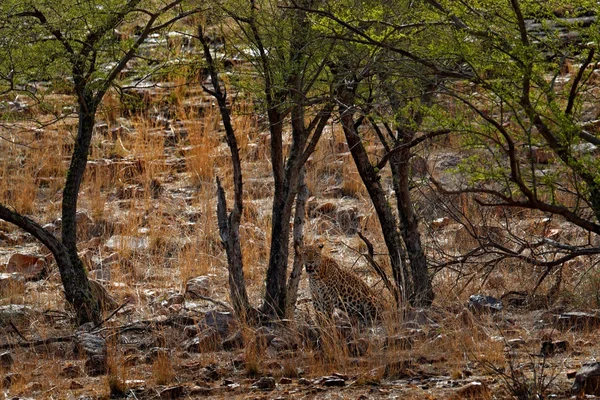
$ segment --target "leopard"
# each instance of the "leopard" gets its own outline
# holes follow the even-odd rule
[[[323,254],[323,244],[307,245],[299,250],[301,258],[306,270],[308,277],[313,306],[320,316],[329,319],[333,316],[334,309],[337,308],[347,313],[351,321],[355,321],[362,325],[371,325],[380,320],[384,309],[384,302],[368,284],[350,270],[343,268],[331,257]]]

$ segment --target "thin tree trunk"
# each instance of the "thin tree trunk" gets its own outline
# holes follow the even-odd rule
[[[342,126],[351,154],[371,199],[379,220],[391,263],[393,275],[397,286],[404,297],[412,291],[408,272],[402,260],[402,246],[395,218],[380,181],[379,176],[372,165],[362,141],[355,127],[352,108],[348,106],[354,103],[354,94],[345,87],[339,89],[341,104],[340,109]]]
[[[213,86],[213,90],[203,88],[217,100],[218,105],[226,135],[226,140],[231,153],[231,157],[233,172],[234,194],[234,204],[232,212],[227,216],[227,209],[225,193],[217,176],[217,213],[220,236],[227,253],[230,295],[234,310],[239,318],[249,323],[254,317],[247,294],[244,274],[239,231],[243,206],[243,178],[239,150],[226,99],[226,92],[221,90],[219,77],[210,50],[208,43],[205,38],[202,26],[199,26],[199,39],[202,44]]]
[[[394,190],[396,194],[398,212],[399,216],[401,234],[408,254],[412,278],[413,291],[409,299],[412,305],[420,307],[427,307],[431,305],[434,297],[431,281],[428,271],[426,258],[422,246],[420,234],[418,230],[418,220],[414,210],[409,188],[409,169],[410,149],[408,148],[402,150],[390,158],[390,166],[392,171]]]
[[[79,324],[92,321],[96,323],[101,321],[101,312],[99,303],[93,297],[83,263],[79,258],[77,248],[77,233],[76,218],[78,195],[85,170],[95,121],[96,106],[93,101],[91,93],[86,92],[81,95],[79,103],[79,120],[77,136],[63,192],[62,205],[62,243],[66,249],[70,262],[70,266],[58,264],[67,300],[74,306]]]
[[[302,261],[301,256],[298,251],[303,245],[303,233],[305,221],[306,205],[309,193],[305,181],[305,168],[303,167],[300,174],[298,185],[299,187],[296,199],[294,224],[293,231],[293,240],[295,252],[292,270],[288,281],[286,303],[286,317],[292,319],[297,299],[298,288],[302,272]]]

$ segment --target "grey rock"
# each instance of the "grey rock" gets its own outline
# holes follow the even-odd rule
[[[276,387],[276,382],[274,378],[272,377],[262,377],[251,386],[253,387],[262,390],[269,391],[274,390]]]
[[[2,370],[9,371],[12,367],[14,363],[13,357],[9,351],[0,353],[0,369]]]
[[[502,310],[503,306],[502,301],[491,296],[477,294],[470,296],[468,305],[470,309],[474,311],[485,312],[497,312]]]
[[[572,393],[578,397],[587,394],[596,396],[600,395],[600,362],[595,362],[593,363],[584,364],[581,369],[577,371],[572,389]]]

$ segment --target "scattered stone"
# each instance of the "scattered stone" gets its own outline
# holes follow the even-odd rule
[[[552,356],[559,353],[563,353],[569,350],[570,346],[569,342],[565,340],[561,340],[563,341],[558,341],[554,342],[550,341],[543,341],[541,346],[540,355],[548,357],[548,356]]]
[[[514,339],[510,339],[506,341],[507,346],[512,349],[517,348],[519,348],[525,345],[526,343],[526,341],[524,339],[520,338],[516,338]]]
[[[577,330],[592,330],[596,328],[600,327],[600,318],[597,314],[582,312],[567,312],[559,315],[556,322],[557,327],[562,330],[574,329]]]
[[[294,381],[290,378],[286,377],[282,377],[281,379],[280,377],[279,384],[285,385],[290,384]]]
[[[0,306],[0,323],[11,320],[14,324],[18,321],[22,321],[31,317],[35,314],[34,310],[30,306],[26,305],[18,304],[10,304],[6,305]]]
[[[241,331],[239,330],[223,340],[221,344],[224,350],[229,351],[236,349],[242,348],[244,345],[244,339]]]
[[[82,389],[84,388],[84,385],[79,382],[75,380],[72,380],[69,386],[70,391],[71,390],[75,390]]]
[[[82,375],[82,371],[80,367],[77,365],[70,363],[68,363],[62,370],[60,374],[61,376],[69,378],[74,378],[79,377]]]
[[[600,396],[600,361],[583,365],[576,374],[574,383],[572,387],[572,393],[579,397],[587,394],[596,396]]]
[[[305,386],[309,386],[313,384],[313,382],[305,378],[301,378],[298,380],[298,384],[301,385]]]
[[[26,280],[31,281],[39,280],[45,278],[48,274],[46,258],[38,256],[25,254],[15,253],[10,258],[7,264],[6,272],[10,273],[15,272],[23,275]]]
[[[486,384],[482,382],[478,381],[474,381],[467,384],[458,389],[454,395],[450,399],[469,399],[484,400],[491,399],[491,393]]]
[[[189,279],[186,284],[185,296],[192,299],[199,298],[199,296],[210,296],[211,292],[210,287],[210,277],[203,275]]]
[[[276,387],[276,382],[274,378],[272,377],[262,377],[251,386],[255,388],[266,391],[271,391],[275,389]]]
[[[190,353],[195,353],[210,352],[217,351],[221,349],[221,339],[217,331],[213,328],[209,328],[199,334],[199,336],[191,338],[191,339],[185,342],[183,346],[186,351]]]
[[[107,355],[106,340],[99,335],[85,332],[76,336],[74,352],[77,354],[84,354],[87,358],[84,368],[86,372],[89,376],[97,376],[105,374],[107,371]]]
[[[6,295],[18,293],[23,293],[25,290],[25,277],[21,274],[14,272],[10,273],[0,273],[0,295],[6,296]]]
[[[12,367],[14,363],[13,357],[12,356],[10,352],[7,351],[5,352],[0,353],[0,370],[9,371]]]
[[[221,312],[213,310],[206,313],[204,318],[199,324],[200,328],[214,328],[219,334],[221,338],[226,338],[230,336],[237,328],[238,324],[233,314],[229,312]]]
[[[503,306],[502,301],[491,296],[477,294],[470,296],[468,305],[471,310],[479,312],[497,312],[502,310]]]
[[[160,347],[154,347],[150,349],[146,355],[145,360],[146,363],[151,363],[158,359],[160,357],[162,357],[167,358],[169,354],[169,350],[168,348]]]
[[[181,398],[184,394],[184,386],[182,385],[175,385],[177,386],[168,387],[160,391],[160,398],[163,399],[176,399]]]
[[[7,373],[2,380],[2,384],[1,386],[8,389],[9,388],[14,384],[18,382],[22,382],[24,380],[23,376],[19,373]]]
[[[111,236],[105,244],[105,248],[110,251],[114,251],[127,250],[134,252],[145,252],[149,250],[150,246],[150,242],[149,238],[145,237],[138,237],[118,235],[113,235],[115,236]]]
[[[25,387],[25,391],[28,392],[38,392],[42,390],[43,389],[43,385],[39,382],[35,381],[28,383]]]
[[[323,377],[320,382],[323,386],[328,387],[342,387],[346,385],[346,384],[345,380],[339,377],[335,376],[329,376],[327,377]]]
[[[191,398],[202,397],[212,397],[214,394],[214,389],[209,387],[196,386],[189,388],[189,394]]]

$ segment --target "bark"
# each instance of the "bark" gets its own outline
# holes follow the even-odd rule
[[[298,189],[300,172],[309,156],[313,151],[320,136],[333,109],[328,102],[307,127],[305,123],[306,98],[311,86],[305,82],[306,76],[307,45],[310,22],[303,11],[289,10],[292,14],[288,15],[293,31],[288,58],[289,62],[289,70],[285,72],[285,84],[283,88],[276,87],[272,74],[270,61],[262,44],[257,27],[251,22],[255,40],[258,45],[261,62],[265,79],[265,96],[267,103],[271,137],[271,158],[274,180],[274,193],[272,213],[271,245],[267,270],[264,302],[262,310],[268,316],[282,318],[286,313],[287,283],[290,227],[293,205]],[[284,157],[283,146],[283,120],[286,115],[279,111],[284,99],[292,103],[291,110],[292,145],[287,158]]]
[[[297,299],[298,288],[302,272],[302,260],[299,251],[303,246],[303,233],[305,220],[306,204],[309,192],[304,180],[305,176],[305,169],[302,168],[298,184],[299,187],[296,199],[295,212],[293,231],[293,240],[295,252],[292,270],[288,281],[285,312],[286,312],[286,318],[292,319]]]
[[[76,216],[79,191],[87,163],[89,151],[95,120],[96,104],[91,93],[84,91],[79,97],[79,119],[77,136],[66,179],[62,201],[62,243],[66,249],[71,265],[62,265],[57,261],[65,291],[66,298],[74,307],[77,314],[78,323],[83,323],[91,321],[97,323],[101,320],[101,313],[100,306],[92,294],[84,266],[79,258],[77,248],[77,235]]]
[[[409,171],[410,147],[400,151],[390,159],[390,165],[392,172],[394,189],[396,196],[400,227],[401,234],[405,245],[410,263],[411,274],[413,290],[410,297],[410,301],[413,306],[422,307],[426,307],[430,306],[434,298],[431,280],[428,271],[427,262],[422,245],[420,234],[418,230],[418,219],[414,209],[410,193],[409,184]],[[408,142],[413,138],[406,137]]]
[[[252,316],[250,304],[248,299],[243,271],[242,256],[239,235],[239,224],[234,223],[233,212],[227,216],[227,209],[225,193],[217,177],[217,211],[218,223],[221,240],[226,251],[228,262],[228,277],[231,301],[236,315],[242,320],[249,322]]]
[[[354,104],[354,93],[345,86],[338,90],[342,126],[351,154],[371,199],[379,220],[386,245],[388,250],[394,278],[396,285],[404,298],[413,291],[406,266],[402,259],[402,245],[395,218],[381,183],[380,178],[370,161],[366,150],[355,126],[354,111],[349,105]]]
[[[217,213],[220,235],[227,254],[230,295],[234,310],[238,318],[249,322],[253,318],[253,314],[247,293],[243,267],[239,229],[243,207],[243,178],[239,150],[227,103],[226,92],[221,89],[219,76],[207,41],[204,36],[203,28],[199,26],[199,38],[202,44],[204,53],[214,89],[203,88],[217,100],[218,105],[226,135],[226,140],[230,150],[233,173],[234,193],[234,204],[231,212],[228,216],[225,193],[217,176]]]

